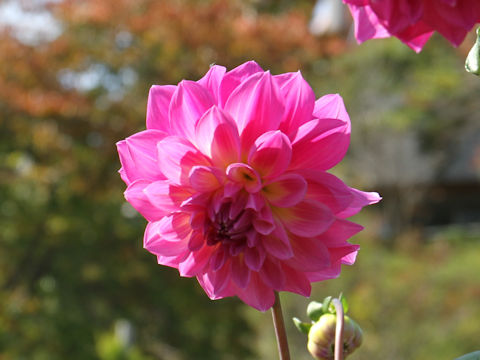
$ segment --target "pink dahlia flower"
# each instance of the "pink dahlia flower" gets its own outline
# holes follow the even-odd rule
[[[343,0],[349,7],[355,22],[355,36],[360,43],[373,38],[382,38],[395,36],[417,52],[421,50],[434,31],[437,31],[454,45],[458,46],[475,24],[480,21],[480,0]]]
[[[363,228],[345,219],[359,211],[362,207],[379,201],[379,194],[362,192],[349,187],[336,177],[326,172],[343,158],[349,144],[350,120],[339,95],[327,95],[316,101],[312,90],[299,72],[272,76],[252,60],[228,72],[221,66],[214,66],[197,82],[184,80],[176,86],[153,86],[150,91],[147,112],[147,130],[138,133],[117,144],[122,166],[119,173],[128,186],[124,196],[148,221],[144,237],[144,247],[157,256],[158,263],[177,268],[181,276],[196,277],[210,299],[216,299],[235,295],[251,306],[264,312],[274,304],[274,291],[290,291],[309,297],[312,282],[333,278],[339,276],[341,264],[350,264],[354,262],[358,247],[346,241]]]

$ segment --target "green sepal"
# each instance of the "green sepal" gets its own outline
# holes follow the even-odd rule
[[[303,322],[297,318],[295,317],[293,318],[292,319],[294,324],[299,331],[303,333],[308,335],[309,332],[312,325],[311,323],[307,323]]]
[[[454,360],[480,360],[480,351],[476,351],[462,356]]]
[[[311,301],[313,302],[310,302],[307,308],[307,314],[310,319],[315,322],[326,312],[323,309],[323,304],[315,301]]]
[[[324,299],[322,307],[323,307],[323,312],[326,313],[334,313],[334,308],[332,304],[331,304],[332,300],[332,298],[333,297],[329,296]],[[332,308],[331,306],[332,305]]]
[[[342,292],[339,297],[339,299],[342,304],[344,314],[347,314],[349,307],[348,303],[345,296],[344,296]]]

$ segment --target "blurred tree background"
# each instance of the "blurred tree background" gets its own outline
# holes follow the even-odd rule
[[[344,292],[351,303],[352,315],[365,330],[365,343],[351,359],[450,359],[478,348],[480,280],[480,80],[463,71],[463,62],[473,37],[455,51],[440,37],[434,37],[419,56],[395,39],[371,41],[359,46],[352,43],[348,22],[335,33],[315,37],[308,31],[314,1],[232,0],[5,0],[0,3],[0,360],[24,360],[270,359],[277,358],[270,316],[248,308],[236,298],[211,302],[194,279],[179,278],[176,270],[157,266],[155,258],[142,249],[142,235],[145,223],[124,200],[115,143],[143,128],[148,90],[152,84],[177,84],[182,78],[198,80],[214,62],[230,69],[252,58],[274,73],[300,70],[318,95],[340,92],[352,119],[352,144],[345,160],[336,170],[351,186],[382,192],[383,202],[355,218],[367,229],[351,241],[363,245],[356,265],[344,268],[341,278],[314,285],[312,300]],[[303,316],[308,299],[284,293],[286,319]],[[310,359],[305,347],[306,339],[287,324],[294,359]]]

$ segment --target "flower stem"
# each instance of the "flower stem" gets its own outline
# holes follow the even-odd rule
[[[335,341],[335,345],[334,360],[343,360],[343,337],[344,317],[344,313],[342,304],[339,299],[335,298],[332,301],[336,311],[336,328]]]
[[[282,312],[279,294],[275,290],[275,302],[272,308],[272,314],[275,331],[277,341],[279,356],[279,360],[290,360],[290,357],[286,332],[285,329],[285,325]]]

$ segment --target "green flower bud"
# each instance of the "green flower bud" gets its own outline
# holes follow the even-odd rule
[[[465,66],[465,67],[467,71],[476,75],[480,75],[480,28],[478,28],[476,32],[477,34],[477,38],[475,43],[469,53],[466,59]]]
[[[334,358],[335,335],[336,325],[336,315],[334,314],[328,313],[321,316],[317,322],[313,324],[309,332],[307,348],[314,358],[318,360],[333,360]],[[344,317],[343,346],[343,353],[344,357],[350,354],[361,345],[363,337],[362,331],[356,322],[355,322],[346,315]]]

